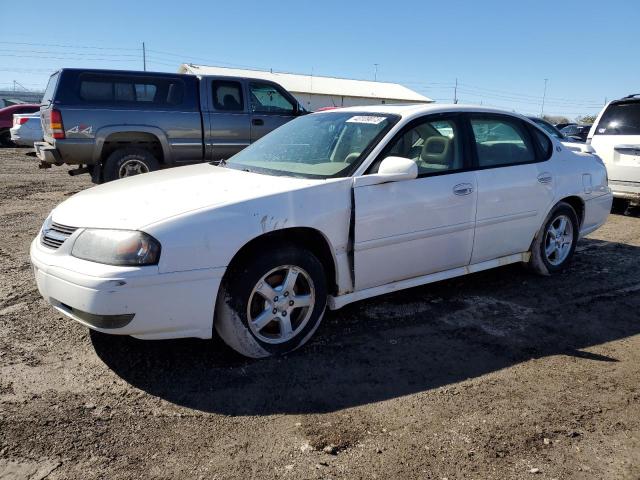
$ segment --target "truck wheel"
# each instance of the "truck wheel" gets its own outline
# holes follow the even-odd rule
[[[563,270],[571,261],[579,237],[579,224],[576,213],[572,206],[564,202],[559,202],[552,210],[537,235],[532,245],[529,266],[535,272],[542,275],[549,275]]]
[[[146,150],[138,148],[123,148],[115,151],[109,155],[104,165],[104,173],[103,177],[105,182],[153,171],[159,169],[159,163],[152,153]]]
[[[240,265],[230,270],[218,296],[216,308],[215,328],[225,343],[242,355],[253,358],[257,358],[288,353],[302,346],[318,328],[325,310],[327,299],[326,281],[322,264],[311,252],[292,245],[284,245],[264,250],[250,256]]]

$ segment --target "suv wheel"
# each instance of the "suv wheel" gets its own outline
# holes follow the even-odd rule
[[[104,166],[104,181],[107,182],[118,179],[153,171],[159,169],[159,163],[153,155],[149,151],[138,148],[124,148],[112,152],[107,159]]]
[[[265,249],[251,256],[229,272],[219,294],[216,309],[215,328],[225,343],[242,355],[253,358],[257,358],[288,353],[300,347],[311,337],[318,327],[324,314],[327,298],[326,281],[322,264],[310,251],[291,245],[284,245]]]

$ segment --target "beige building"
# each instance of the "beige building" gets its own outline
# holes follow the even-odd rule
[[[222,76],[249,77],[273,81],[281,85],[293,95],[306,109],[313,111],[325,107],[342,107],[362,105],[387,104],[432,103],[433,100],[399,84],[394,83],[357,80],[329,77],[232,68],[189,64],[182,64],[179,69],[179,73]]]

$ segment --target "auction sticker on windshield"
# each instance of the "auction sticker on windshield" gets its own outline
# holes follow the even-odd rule
[[[386,117],[376,116],[354,116],[347,120],[346,119],[346,123],[355,123],[372,124],[377,125],[386,120]]]

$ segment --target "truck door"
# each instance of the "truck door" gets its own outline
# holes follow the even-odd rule
[[[297,103],[294,98],[277,85],[270,82],[254,81],[248,81],[249,98],[251,111],[251,142],[253,142],[280,126],[294,118],[298,113]]]
[[[248,109],[248,104],[242,83],[239,79],[227,78],[205,78],[206,102],[203,95],[203,107],[204,125],[206,137],[206,159],[216,161],[227,159],[246,147],[250,142],[250,124],[251,116]]]

